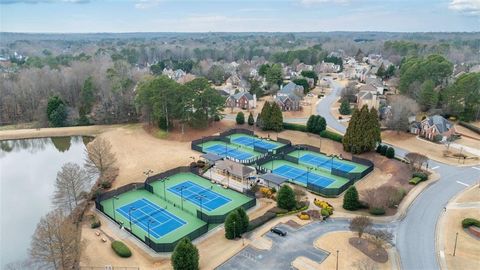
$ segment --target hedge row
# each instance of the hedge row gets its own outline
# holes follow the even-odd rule
[[[267,222],[271,220],[277,216],[277,214],[273,212],[267,211],[265,214],[257,218],[250,221],[249,224],[247,231],[251,231],[261,226]]]
[[[472,218],[466,218],[462,220],[462,226],[463,228],[467,228],[471,226],[475,226],[480,228],[480,221],[476,219]]]
[[[325,130],[320,133],[320,135],[321,137],[333,140],[334,141],[342,143],[343,137],[343,136],[337,133],[326,130]]]
[[[131,256],[132,254],[129,248],[122,242],[118,241],[114,241],[111,245],[112,248],[118,256],[125,258],[127,258]]]
[[[296,124],[290,123],[285,123],[284,121],[283,126],[283,128],[287,130],[292,130],[296,131],[307,132],[307,129],[305,125]]]
[[[290,211],[285,213],[281,213],[277,214],[277,217],[280,217],[293,214],[304,211],[309,207],[308,205],[304,205],[304,206],[298,209]]]
[[[416,178],[415,177],[419,178],[423,181],[429,180],[428,179],[428,174],[421,172],[416,172],[412,174],[412,177]]]
[[[409,184],[416,185],[421,182],[424,181],[419,177],[413,177],[413,178],[409,180]]]

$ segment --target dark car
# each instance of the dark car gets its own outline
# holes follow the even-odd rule
[[[277,234],[281,236],[286,236],[287,234],[287,232],[282,230],[277,227],[272,227],[270,231],[273,233]]]

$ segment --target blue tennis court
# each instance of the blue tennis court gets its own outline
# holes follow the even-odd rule
[[[204,149],[203,150],[208,153],[212,153],[216,154],[220,156],[227,157],[227,156],[236,159],[241,160],[245,160],[250,158],[253,157],[253,154],[248,153],[231,147],[219,144],[218,144],[211,146]]]
[[[175,194],[180,197],[183,196],[183,198],[190,201],[196,205],[201,207],[206,210],[211,211],[216,209],[230,202],[232,200],[224,196],[207,188],[201,186],[191,181],[187,181],[168,188],[169,191]]]
[[[298,182],[302,183],[306,185],[308,179],[308,183],[318,186],[322,187],[326,187],[335,181],[335,180],[313,173],[308,173],[308,171],[291,166],[287,165],[283,165],[273,170],[273,173],[292,180]]]
[[[242,145],[249,146],[253,148],[254,146],[265,149],[269,150],[277,148],[277,145],[275,144],[262,139],[248,136],[242,136],[231,140],[231,142]]]
[[[165,209],[158,206],[146,199],[142,198],[119,208],[115,210],[128,220],[131,218],[132,223],[141,228],[148,234],[148,223],[150,223],[150,235],[157,239],[177,229],[186,224],[186,222],[172,214]]]
[[[331,158],[318,155],[310,154],[304,154],[304,155],[300,157],[299,162],[309,164],[314,166],[323,168],[329,170],[333,167],[335,169],[342,170],[340,171],[348,172],[352,171],[355,167],[354,165],[348,164],[334,158],[332,162]]]

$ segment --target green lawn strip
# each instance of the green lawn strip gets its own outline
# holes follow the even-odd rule
[[[115,207],[116,209],[140,199],[144,198],[162,208],[166,208],[167,211],[186,222],[186,224],[157,239],[151,235],[152,240],[157,243],[171,243],[186,236],[194,230],[199,228],[205,224],[205,222],[167,203],[163,200],[149,192],[143,189],[139,189],[126,192],[122,194],[118,195],[118,200],[115,201]],[[113,218],[113,211],[112,198],[101,202],[104,212]],[[132,230],[135,235],[141,239],[144,239],[147,234],[146,230],[143,229],[132,222]],[[117,211],[115,214],[115,219],[122,222],[125,227],[130,228],[128,217],[125,217]],[[151,226],[154,227],[153,223]]]
[[[277,149],[285,145],[281,143],[273,140],[270,140],[257,137],[244,134],[233,134],[228,136],[227,137],[231,139],[231,143],[236,145],[240,145],[241,144],[234,143],[233,140],[235,139],[244,137],[256,139],[262,139],[267,142],[270,143],[275,144],[276,146],[276,147],[272,149]],[[252,146],[248,146],[251,147],[253,150],[253,144]]]
[[[349,172],[354,173],[361,173],[366,170],[368,169],[368,167],[362,164],[356,163],[352,161],[342,160],[344,159],[333,158],[337,161],[347,164],[355,166],[355,168],[351,171]],[[302,157],[303,155],[310,154],[320,157],[325,157],[329,159],[331,158],[327,156],[322,154],[311,151],[305,150],[296,150],[288,154],[289,155],[293,157]],[[311,166],[311,165],[307,163],[301,162],[301,163],[306,165]],[[323,168],[323,170],[328,170]]]
[[[314,168],[311,173],[327,177],[335,181],[330,184],[327,188],[337,188],[342,186],[347,183],[348,183],[348,179],[326,173],[325,171]],[[272,170],[272,166],[273,164],[273,169],[275,169],[284,165],[288,165],[294,167],[307,171],[308,167],[302,164],[298,164],[290,162],[291,161],[281,160],[275,160],[266,163],[261,166],[264,168],[270,170]],[[296,182],[295,183],[302,186],[305,186],[305,184]]]
[[[231,148],[236,149],[239,151],[248,153],[252,155],[251,159],[252,158],[260,155],[262,153],[257,152],[246,146],[243,146],[239,147],[240,145],[230,143],[226,143],[221,141],[208,141],[198,145],[203,148],[208,148],[212,146],[219,145],[223,146],[224,148],[226,144],[226,146]]]
[[[230,189],[226,189],[219,185],[212,183],[208,180],[192,173],[179,173],[169,177],[165,184],[165,192],[168,200],[178,205],[181,205],[181,197],[169,191],[168,188],[187,181],[190,181],[224,196],[232,200],[231,201],[211,211],[207,211],[204,207],[203,212],[209,215],[222,215],[228,213],[233,210],[248,202],[250,198],[240,193]],[[184,200],[183,205],[184,209],[192,213],[196,213],[196,209],[200,210],[201,207],[188,200]],[[151,183],[154,189],[154,193],[158,194],[158,196],[163,197],[164,183],[160,181],[155,181]]]

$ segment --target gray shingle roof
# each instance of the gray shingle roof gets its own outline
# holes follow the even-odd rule
[[[451,125],[453,124],[443,117],[439,115],[434,115],[434,116],[427,118],[428,124],[431,126],[435,125],[437,129],[440,133],[443,133],[451,129],[453,125]]]

